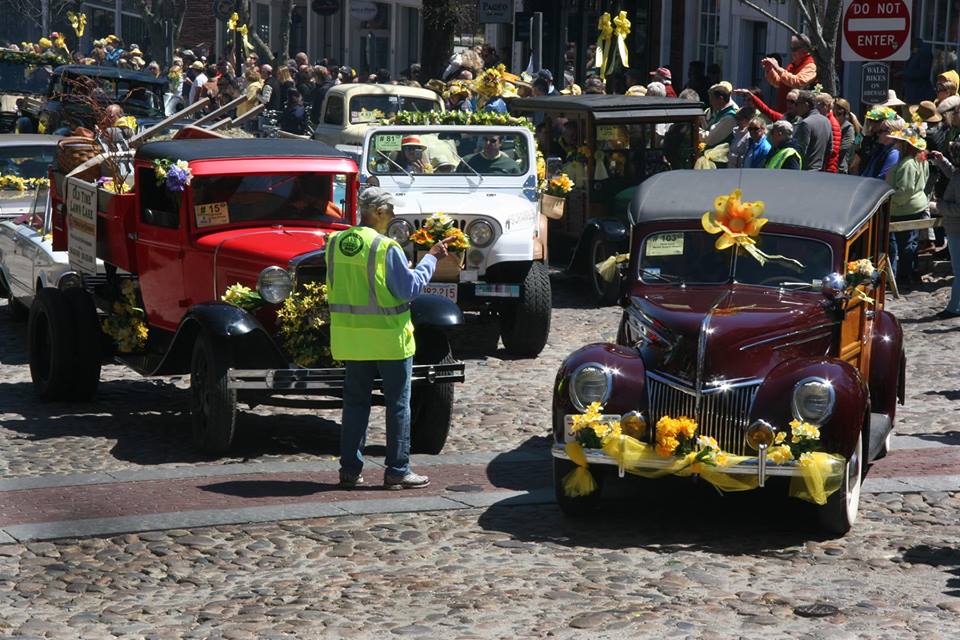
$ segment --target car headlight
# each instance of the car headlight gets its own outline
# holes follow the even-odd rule
[[[836,396],[834,388],[830,382],[822,378],[807,378],[802,380],[795,386],[793,396],[793,415],[798,420],[816,424],[820,424],[829,418],[834,408]]]
[[[471,243],[475,246],[480,247],[485,247],[491,244],[495,235],[494,227],[488,222],[484,220],[476,220],[468,225],[466,231]]]
[[[394,218],[387,226],[386,234],[388,237],[402,245],[406,243],[412,233],[412,227],[406,220],[398,218]]]
[[[260,274],[257,281],[257,290],[261,297],[267,302],[271,304],[277,304],[281,302],[289,296],[293,289],[293,281],[288,271],[278,266],[271,266],[264,269]]]
[[[578,367],[570,377],[569,392],[572,403],[579,411],[586,411],[587,406],[594,402],[605,403],[609,397],[612,389],[612,375],[609,369],[597,363],[586,363]]]

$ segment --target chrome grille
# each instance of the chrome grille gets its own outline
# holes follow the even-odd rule
[[[654,425],[664,415],[672,417],[687,416],[695,419],[699,427],[698,434],[714,437],[723,450],[736,455],[747,455],[743,434],[748,425],[750,410],[760,382],[753,380],[710,387],[702,392],[700,405],[698,410],[695,389],[649,372],[647,378],[650,424]]]
[[[295,282],[297,289],[306,284],[311,283],[324,284],[326,280],[326,267],[318,265],[307,265],[297,267],[295,274]]]

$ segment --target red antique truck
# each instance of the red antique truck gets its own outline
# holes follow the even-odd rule
[[[279,327],[278,310],[284,301],[325,278],[324,247],[329,234],[355,224],[359,170],[353,160],[325,144],[311,141],[264,139],[200,139],[148,143],[139,149],[132,161],[132,191],[118,195],[96,188],[95,184],[54,173],[54,246],[69,250],[75,277],[61,279],[60,288],[42,288],[32,305],[29,322],[30,368],[35,388],[43,400],[88,399],[96,393],[102,361],[114,359],[147,376],[190,374],[192,431],[195,444],[205,452],[221,453],[229,449],[234,435],[238,403],[268,404],[279,395],[316,396],[339,398],[345,371],[330,361],[326,366],[298,366]],[[463,364],[453,361],[445,329],[463,322],[456,304],[435,296],[422,296],[411,304],[417,344],[412,397],[412,449],[417,452],[439,453],[449,431],[454,382],[463,381]],[[229,286],[241,284],[260,294],[260,305],[252,309],[220,301]],[[87,276],[97,257],[106,264],[106,278]],[[160,176],[157,165],[180,168],[174,178]]]

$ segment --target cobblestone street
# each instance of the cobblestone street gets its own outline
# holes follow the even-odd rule
[[[190,447],[185,380],[145,380],[120,367],[107,366],[95,404],[39,404],[33,397],[26,351],[26,327],[0,311],[0,637],[19,638],[528,638],[939,638],[952,636],[960,609],[960,431],[957,426],[960,374],[948,366],[960,346],[960,322],[929,319],[946,304],[948,280],[929,283],[887,306],[904,322],[908,362],[906,406],[899,408],[893,452],[867,476],[858,524],[844,539],[826,539],[812,527],[807,506],[775,490],[720,496],[708,484],[666,481],[631,483],[610,495],[599,515],[581,523],[564,518],[553,503],[547,435],[553,378],[563,357],[583,343],[613,339],[620,309],[594,309],[575,302],[580,283],[555,276],[553,327],[548,346],[536,360],[510,360],[492,348],[495,327],[475,319],[457,336],[455,354],[467,363],[467,383],[458,386],[453,427],[443,455],[415,458],[415,469],[435,479],[423,492],[387,493],[379,490],[384,436],[381,409],[372,415],[366,491],[346,492],[335,489],[339,411],[258,408],[242,413],[234,456],[215,460],[199,456]]]

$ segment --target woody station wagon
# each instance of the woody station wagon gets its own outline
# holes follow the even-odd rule
[[[814,501],[823,527],[835,533],[847,532],[857,516],[861,481],[870,463],[886,454],[898,404],[903,402],[905,361],[900,324],[884,306],[891,189],[883,181],[818,173],[731,171],[672,171],[652,176],[640,186],[630,206],[631,252],[619,302],[624,309],[615,343],[588,344],[568,356],[557,374],[553,397],[554,479],[559,504],[567,514],[582,514],[597,507],[600,491],[572,489],[572,471],[588,469],[597,484],[616,476],[700,475],[723,490],[763,487],[770,477],[789,477],[792,495]],[[738,245],[720,250],[703,214],[726,207],[722,196],[740,188],[744,200],[763,201],[769,221],[755,237],[756,248],[768,258],[764,264]],[[576,430],[585,424],[607,424],[592,441]],[[811,481],[810,468],[820,463],[822,481]]]

